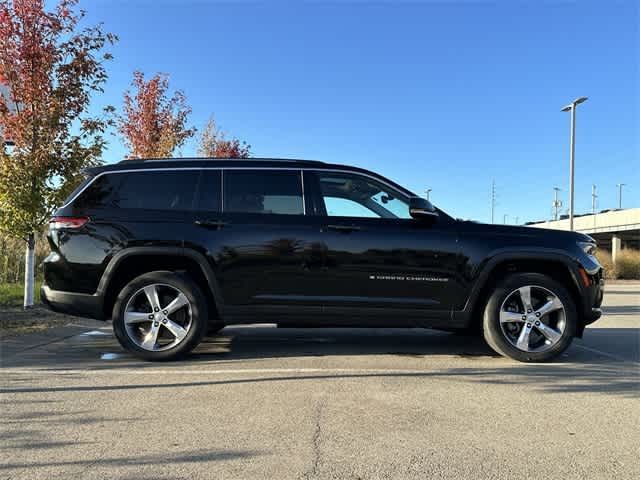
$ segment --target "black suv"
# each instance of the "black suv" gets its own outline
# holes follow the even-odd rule
[[[205,335],[231,324],[265,322],[288,326],[426,327],[452,331],[482,332],[489,345],[501,354],[523,361],[544,361],[556,357],[569,346],[574,336],[582,336],[585,326],[599,318],[603,291],[602,268],[594,257],[595,243],[591,237],[571,232],[486,224],[456,220],[391,180],[359,168],[312,161],[260,159],[169,159],[124,162],[88,170],[88,177],[51,219],[48,237],[52,253],[44,261],[43,301],[55,310],[100,319],[112,319],[115,334],[124,348],[148,360],[167,360],[191,351]]]

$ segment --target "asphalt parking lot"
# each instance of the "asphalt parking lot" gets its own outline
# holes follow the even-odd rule
[[[232,327],[209,339],[193,355],[181,363],[147,364],[122,353],[108,328],[69,327],[61,338],[45,337],[24,349],[17,340],[2,342],[0,478],[13,479],[311,479],[542,478],[609,479],[640,478],[640,284],[613,284],[607,287],[605,314],[556,364],[521,364],[495,355],[481,340],[425,330],[375,329],[280,329],[269,326]]]

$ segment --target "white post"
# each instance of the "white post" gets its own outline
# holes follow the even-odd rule
[[[34,291],[35,249],[35,237],[33,233],[28,235],[25,257],[24,300],[23,305],[25,309],[34,306]]]
[[[612,260],[615,266],[616,263],[617,257],[621,250],[621,238],[616,235],[615,234],[612,238]]]

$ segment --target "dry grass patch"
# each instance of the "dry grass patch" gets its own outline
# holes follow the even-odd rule
[[[632,249],[624,249],[619,252],[615,266],[614,264],[611,255],[608,251],[598,250],[596,256],[603,267],[605,271],[605,278],[610,279],[627,279],[636,280],[640,279],[640,251]]]

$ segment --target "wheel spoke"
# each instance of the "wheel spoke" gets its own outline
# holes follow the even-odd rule
[[[551,327],[547,325],[540,321],[536,326],[537,330],[545,336],[551,343],[555,343],[561,339],[562,334]]]
[[[179,295],[170,303],[162,310],[167,312],[167,315],[171,314],[175,312],[181,308],[189,304],[189,301],[183,293],[179,293]]]
[[[524,351],[529,351],[530,347],[529,346],[529,341],[530,337],[531,329],[532,328],[530,323],[524,323],[517,341],[516,346],[520,349]]]
[[[522,317],[524,316],[520,313],[512,312],[505,311],[503,310],[501,311],[500,312],[500,322],[503,323],[520,323],[524,321]]]
[[[157,290],[156,285],[150,285],[144,288],[144,292],[151,307],[153,311],[158,311],[160,308],[160,303]]]
[[[541,317],[556,310],[562,309],[563,305],[561,301],[556,297],[554,297],[543,305],[536,311],[537,316]]]
[[[168,321],[164,325],[174,336],[178,342],[182,341],[187,335],[187,330],[185,329],[177,323],[170,320],[166,320]]]
[[[125,312],[124,319],[126,324],[131,324],[143,322],[151,321],[154,320],[148,317],[153,314],[149,313],[141,312]]]
[[[148,350],[154,350],[157,342],[158,333],[159,331],[159,327],[155,321],[151,326],[149,332],[145,336],[141,345],[144,348]]]
[[[526,313],[530,313],[532,311],[531,294],[531,288],[530,286],[520,287],[519,291],[521,299],[522,302]]]

